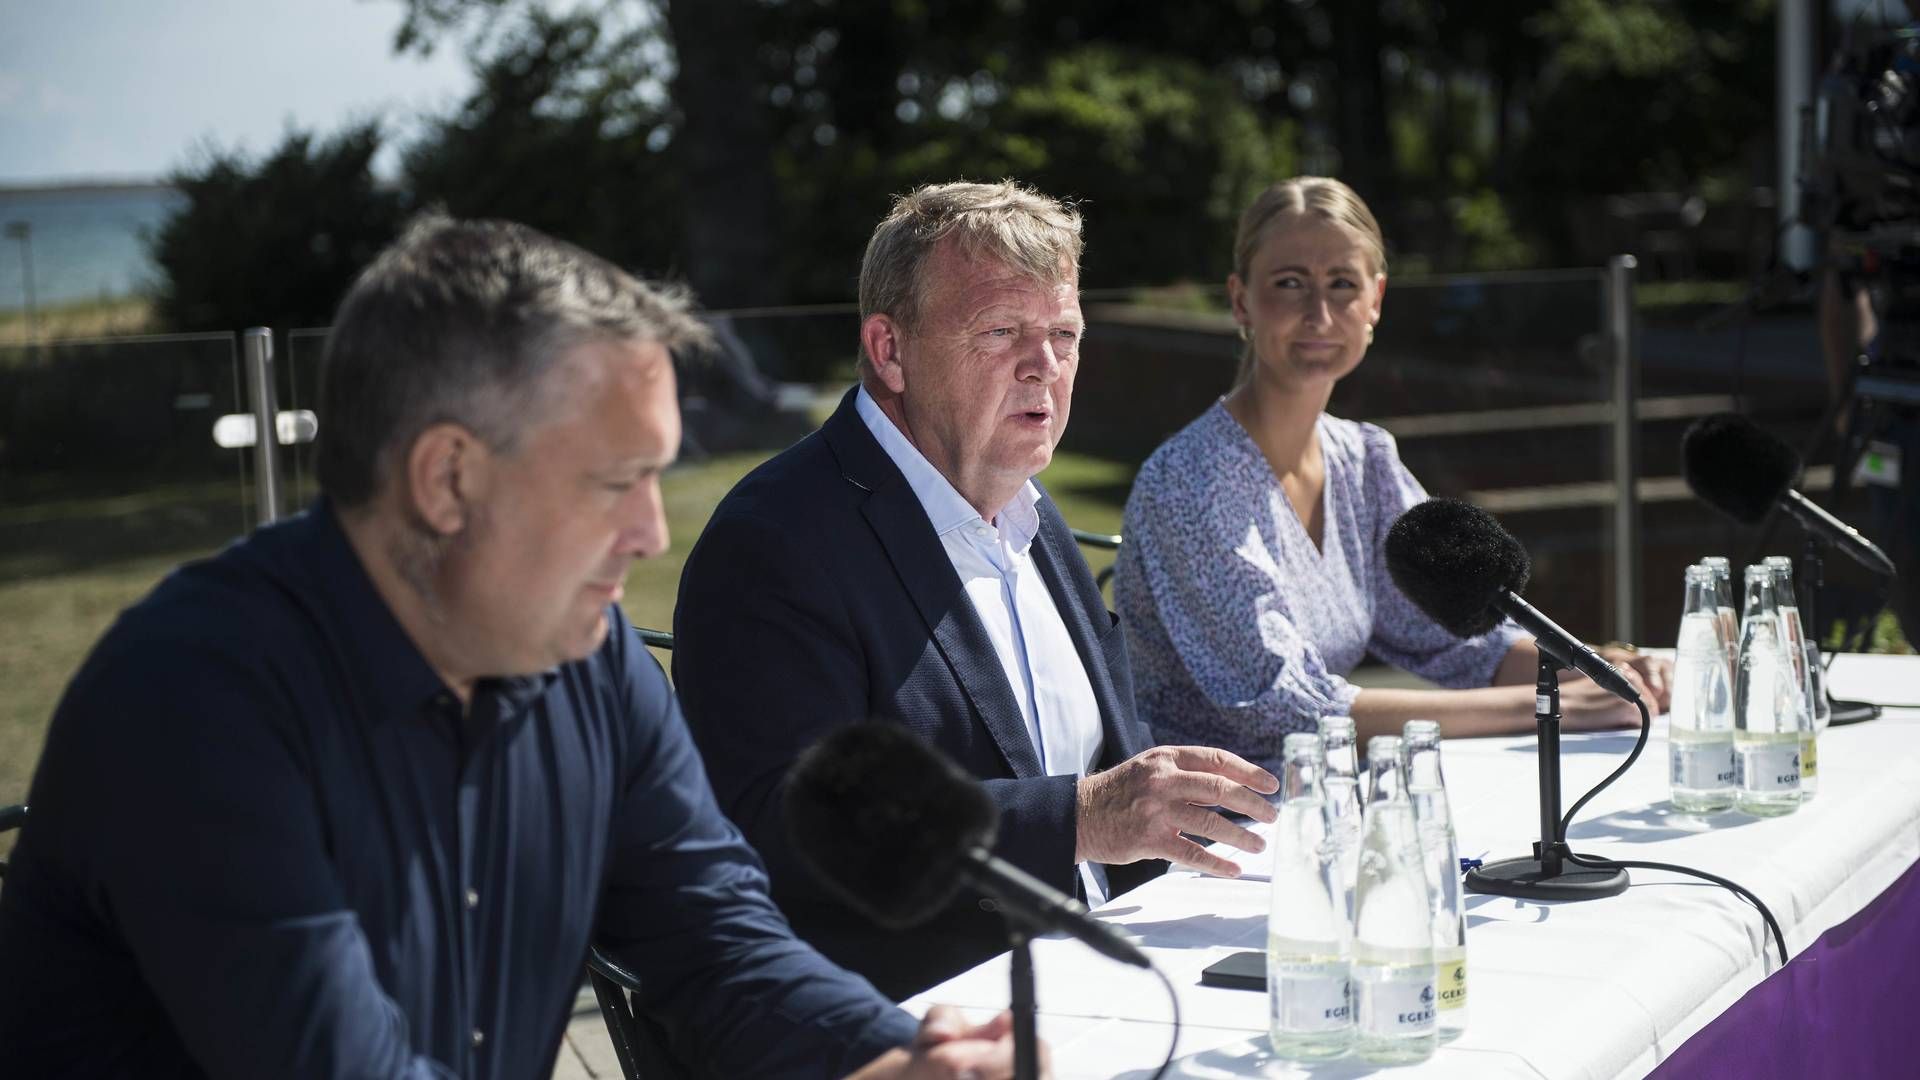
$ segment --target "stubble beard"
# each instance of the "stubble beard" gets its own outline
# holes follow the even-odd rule
[[[450,555],[459,550],[470,548],[491,522],[488,511],[477,503],[468,507],[462,529],[452,534],[440,534],[418,518],[409,516],[400,530],[390,537],[387,547],[387,556],[401,580],[419,597],[423,615],[436,626],[447,626],[449,621],[441,586],[444,567]]]

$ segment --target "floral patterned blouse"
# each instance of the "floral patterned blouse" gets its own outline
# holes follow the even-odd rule
[[[1428,496],[1398,458],[1393,437],[1377,426],[1321,415],[1315,425],[1325,463],[1323,546],[1317,550],[1259,447],[1218,401],[1155,452],[1140,470],[1126,508],[1113,594],[1126,629],[1139,713],[1161,743],[1217,745],[1272,769],[1278,766],[1284,734],[1313,730],[1320,715],[1346,715],[1360,690],[1343,678],[1368,654],[1446,687],[1487,686],[1511,645],[1525,635],[1510,621],[1475,639],[1455,637],[1413,606],[1390,580],[1382,550],[1385,534],[1399,514]]]

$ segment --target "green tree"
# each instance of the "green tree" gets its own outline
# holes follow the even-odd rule
[[[398,231],[403,209],[399,193],[376,182],[369,164],[383,142],[377,125],[363,123],[324,140],[304,132],[291,132],[273,152],[256,162],[237,152],[212,150],[200,162],[173,173],[169,181],[187,197],[184,207],[161,227],[149,244],[163,277],[156,304],[160,319],[173,330],[231,330],[250,325],[291,326],[324,325],[353,277]]]
[[[507,217],[580,244],[624,266],[661,276],[680,269],[679,198],[667,134],[670,108],[660,74],[661,58],[645,31],[609,34],[588,14],[556,16],[535,8],[488,37],[488,54],[476,61],[477,88],[453,115],[436,121],[404,154],[403,185],[416,205],[441,207],[459,217]]]
[[[1653,190],[1687,191],[1715,173],[1740,169],[1755,144],[1764,141],[1772,120],[1773,33],[1771,0],[1557,0],[1550,10],[1527,23],[1543,54],[1538,86],[1528,102],[1525,142],[1515,150],[1512,194],[1524,220],[1563,249],[1579,215],[1592,213],[1593,200],[1608,194]]]
[[[992,129],[1027,140],[1039,152],[1027,175],[1048,192],[1081,200],[1090,226],[1084,277],[1089,285],[1116,286],[1159,283],[1191,277],[1220,280],[1230,269],[1230,244],[1239,212],[1263,187],[1295,170],[1290,124],[1266,125],[1229,82],[1186,59],[1141,54],[1095,45],[1053,59],[1035,82],[1013,88],[991,122]]]

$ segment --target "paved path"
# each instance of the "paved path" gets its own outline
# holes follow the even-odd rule
[[[552,1080],[621,1080],[621,1071],[592,990],[583,986],[576,997],[570,1021],[555,1063]]]

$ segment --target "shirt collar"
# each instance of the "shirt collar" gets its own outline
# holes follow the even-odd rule
[[[983,520],[978,512],[924,456],[881,409],[863,385],[856,391],[855,406],[858,414],[915,493],[938,536]],[[1002,539],[1014,550],[1024,552],[1038,532],[1039,518],[1035,506],[1041,494],[1030,478],[1015,497],[996,513],[994,523]]]
[[[453,694],[408,635],[377,590],[347,538],[329,498],[322,496],[310,509],[287,522],[255,534],[264,544],[271,571],[300,596],[335,649],[351,659],[353,681],[360,683],[370,722],[428,715],[434,710],[452,707]],[[500,696],[498,716],[504,720],[535,700],[558,675],[557,667],[532,676],[481,679],[474,690]]]

